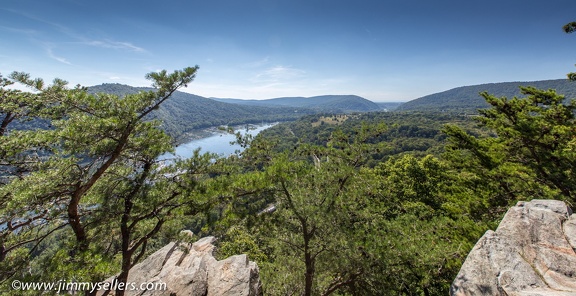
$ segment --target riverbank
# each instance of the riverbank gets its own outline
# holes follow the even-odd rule
[[[175,157],[186,158],[191,157],[196,149],[201,149],[201,152],[206,153],[204,152],[214,153],[221,156],[228,156],[243,149],[241,146],[230,144],[236,140],[235,132],[239,132],[243,134],[248,133],[254,135],[258,134],[261,131],[277,124],[278,123],[266,123],[262,124],[246,124],[234,126],[230,129],[222,126],[203,129],[193,133],[188,141],[184,141],[175,147],[175,153],[162,155],[160,159],[166,159]]]
[[[191,141],[198,140],[216,135],[225,134],[229,134],[229,126],[215,126],[211,127],[192,130],[184,133],[175,140],[175,146],[179,146],[183,144],[187,143]],[[278,124],[278,122],[273,123],[251,124],[244,124],[231,126],[233,133],[234,133],[248,129],[252,130],[257,129],[263,126],[272,126]]]

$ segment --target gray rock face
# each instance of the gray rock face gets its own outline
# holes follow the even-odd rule
[[[507,212],[496,231],[487,231],[471,251],[451,287],[449,295],[456,296],[486,295],[527,296],[539,296],[556,295],[561,296],[576,295],[576,216],[564,202],[555,200],[533,200],[529,202],[519,202]]]
[[[230,257],[224,260],[218,261],[212,255],[214,248],[213,244],[215,237],[205,237],[192,244],[176,243],[171,243],[160,249],[132,268],[129,274],[128,282],[138,284],[147,283],[151,288],[154,283],[161,288],[135,291],[126,290],[125,295],[136,295],[195,296],[218,296],[222,295],[255,296],[262,294],[258,266],[253,262],[249,261],[246,255],[239,255]],[[108,282],[113,281],[109,278]]]

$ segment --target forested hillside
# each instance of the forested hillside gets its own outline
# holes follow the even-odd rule
[[[219,101],[241,105],[264,106],[278,106],[315,109],[321,112],[343,113],[356,112],[364,112],[379,111],[381,108],[375,103],[359,96],[351,95],[323,95],[325,96],[305,97],[290,97],[276,98],[264,100],[250,100],[228,99],[214,99]]]
[[[166,103],[162,105],[162,108],[155,110],[147,117],[150,119],[159,119],[162,123],[161,128],[176,139],[185,138],[187,133],[195,129],[204,128],[222,125],[236,125],[248,123],[253,123],[270,122],[292,120],[296,119],[303,115],[315,113],[315,111],[303,108],[252,106],[241,106],[219,102],[206,98],[183,92],[176,91]],[[129,94],[135,94],[141,91],[148,91],[152,88],[141,88],[118,84],[103,84],[88,88],[90,93],[105,93],[123,96]]]
[[[169,162],[158,158],[175,147],[162,128],[163,121],[149,121],[149,116],[179,96],[176,91],[194,80],[198,67],[188,67],[169,74],[165,71],[147,74],[155,90],[115,96],[108,91],[89,94],[82,88],[69,88],[62,79],[49,85],[24,73],[14,73],[0,80],[0,293],[10,295],[36,295],[38,291],[20,291],[9,287],[11,282],[51,282],[66,278],[81,282],[98,282],[111,277],[125,284],[133,267],[149,254],[170,241],[194,239],[178,233],[186,228],[198,236],[218,236],[217,255],[223,257],[244,253],[259,265],[265,295],[445,295],[470,249],[487,229],[493,229],[509,206],[522,199],[561,199],[573,204],[576,200],[576,141],[576,104],[551,91],[523,87],[521,98],[511,99],[482,95],[489,107],[472,116],[445,112],[379,112],[360,114],[318,114],[278,125],[255,137],[238,134],[237,142],[247,149],[227,158],[196,152],[189,158]],[[45,120],[46,128],[19,130],[15,122]],[[31,93],[9,87],[16,82],[35,89]],[[191,104],[188,95],[181,95],[180,104]],[[217,108],[228,105],[212,101],[208,108]]]
[[[336,292],[345,295],[446,295],[453,280],[468,252],[484,231],[495,226],[509,206],[520,200],[538,198],[574,201],[576,189],[572,167],[576,164],[574,153],[575,106],[552,91],[524,88],[521,99],[504,99],[487,95],[483,98],[490,107],[473,116],[459,116],[448,113],[410,112],[368,114],[355,116],[332,115],[308,116],[296,122],[280,124],[258,136],[238,161],[249,163],[250,172],[242,182],[249,185],[258,180],[269,185],[265,191],[247,195],[231,212],[244,214],[224,223],[230,227],[223,239],[221,251],[228,256],[241,250],[261,259],[261,267],[266,292],[275,295],[295,294],[312,295],[329,295]],[[273,211],[257,212],[267,203],[273,203]],[[246,209],[247,204],[258,206]]]
[[[371,141],[376,142],[383,142],[387,143],[381,150],[373,154],[370,163],[375,163],[386,160],[390,157],[408,153],[416,156],[439,155],[443,152],[447,137],[442,131],[444,125],[450,123],[465,127],[467,131],[478,135],[487,132],[478,127],[471,116],[437,112],[375,112],[370,113],[350,115],[322,114],[305,116],[298,120],[277,125],[261,132],[261,137],[279,140],[277,150],[289,150],[303,143],[318,145],[326,145],[333,131],[340,130],[348,134],[353,133],[355,129],[363,124],[374,126],[385,123],[386,129],[379,135]]]
[[[524,82],[514,82],[494,83],[460,87],[442,92],[429,95],[407,102],[399,106],[396,110],[401,111],[415,110],[420,111],[439,111],[462,112],[474,112],[478,109],[490,107],[479,93],[486,92],[497,97],[506,97],[511,98],[515,96],[522,96],[520,86],[533,86],[540,89],[553,89],[558,93],[564,95],[567,99],[576,98],[576,84],[565,79],[559,79],[555,80],[551,80]]]

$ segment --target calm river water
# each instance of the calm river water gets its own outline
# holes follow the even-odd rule
[[[170,154],[161,155],[160,159],[167,159],[175,157],[188,158],[192,156],[195,149],[200,148],[200,152],[204,153],[208,152],[217,154],[224,157],[231,155],[237,150],[243,150],[239,145],[231,145],[230,142],[235,141],[237,136],[224,132],[218,132],[211,136],[199,139],[191,140],[191,141],[180,145],[176,147],[174,155]],[[263,125],[249,125],[250,129],[242,128],[237,128],[235,129],[243,134],[249,133],[253,135],[257,134],[263,130],[276,124],[265,124]]]

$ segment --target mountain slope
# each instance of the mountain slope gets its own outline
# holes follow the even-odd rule
[[[373,102],[361,97],[353,95],[323,95],[325,96],[303,97],[285,97],[262,100],[223,99],[215,98],[213,99],[222,102],[231,103],[240,105],[263,106],[276,106],[300,108],[320,109],[324,112],[346,113],[349,112],[368,112],[381,110],[380,106]]]
[[[195,129],[210,127],[221,125],[234,125],[250,123],[260,123],[263,121],[278,121],[293,120],[299,118],[301,115],[315,113],[313,111],[302,108],[285,108],[258,106],[242,106],[220,102],[214,100],[191,94],[177,91],[157,110],[154,111],[149,119],[157,119],[162,121],[162,128],[169,134],[177,139],[183,136],[187,133]],[[115,84],[103,84],[89,87],[89,93],[105,93],[119,95],[133,94],[142,91],[148,91],[152,88],[132,87],[127,85]]]
[[[559,93],[564,95],[568,98],[576,98],[576,83],[562,78],[557,80],[550,80],[526,82],[516,82],[494,83],[469,86],[460,87],[442,92],[429,95],[407,102],[399,106],[396,110],[401,111],[415,110],[422,111],[475,111],[475,110],[488,107],[488,105],[479,94],[484,91],[492,95],[499,97],[504,96],[510,98],[515,96],[522,97],[519,86],[533,86],[540,89],[554,89]]]

